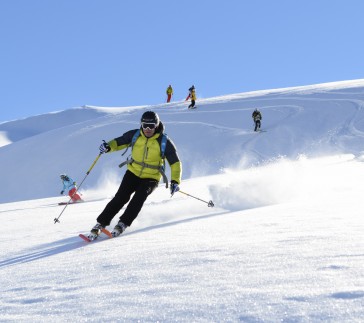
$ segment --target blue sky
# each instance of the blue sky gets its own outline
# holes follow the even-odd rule
[[[131,0],[0,0],[0,25],[1,47],[0,72],[1,108],[0,122],[7,121],[83,105],[118,106],[157,104],[165,102],[165,89],[171,83],[175,92],[173,100],[181,100],[186,96],[188,88],[194,83],[198,98],[258,90],[363,78],[364,61],[362,27],[364,0],[275,0],[227,0],[145,1]]]

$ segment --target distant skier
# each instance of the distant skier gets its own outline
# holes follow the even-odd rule
[[[190,99],[192,95],[192,91],[196,90],[195,89],[194,85],[193,85],[189,88],[188,92],[189,90],[189,93],[185,100],[186,101]]]
[[[172,97],[173,93],[173,89],[171,85],[169,85],[166,91],[167,97],[167,103],[169,103]]]
[[[62,196],[66,190],[67,192],[69,197],[72,198],[72,202],[75,203],[79,202],[83,202],[83,201],[77,192],[77,189],[76,182],[66,174],[61,174],[60,177],[62,181],[63,187],[62,191],[60,193]]]
[[[194,109],[197,107],[195,106],[196,96],[195,90],[194,87],[191,91],[190,95],[191,103],[188,107],[188,109]]]
[[[256,108],[252,114],[252,117],[254,121],[255,125],[254,131],[256,132],[256,131],[260,130],[262,117],[261,112],[257,109]]]

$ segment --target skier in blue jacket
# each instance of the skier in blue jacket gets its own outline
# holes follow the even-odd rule
[[[70,198],[72,198],[72,202],[74,203],[83,201],[77,192],[77,189],[76,182],[66,174],[61,174],[60,177],[62,181],[63,185],[63,189],[60,193],[62,196],[66,190],[67,191]]]

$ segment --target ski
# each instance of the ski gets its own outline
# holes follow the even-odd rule
[[[110,238],[114,238],[113,237],[110,231],[104,228],[102,228],[101,231]]]
[[[83,234],[79,234],[79,237],[85,241],[88,242],[93,242],[93,241],[97,240],[97,238],[93,240],[89,239],[88,237]],[[110,231],[104,228],[100,230],[103,232],[101,233],[103,233],[109,238],[113,238],[113,237]]]
[[[85,241],[87,242],[91,242],[94,241],[90,239],[86,236],[82,234],[79,234],[79,237]]]
[[[86,202],[84,201],[80,202],[69,202],[71,203],[65,202],[59,202],[58,205],[61,205],[59,206],[64,205],[79,204]]]

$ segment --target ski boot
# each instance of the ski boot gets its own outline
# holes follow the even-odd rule
[[[127,227],[128,226],[124,224],[124,223],[120,221],[117,225],[116,225],[111,233],[113,237],[116,237],[123,233]]]
[[[88,236],[89,239],[93,241],[94,240],[101,234],[101,229],[104,228],[101,224],[97,223],[91,230],[89,235]]]

